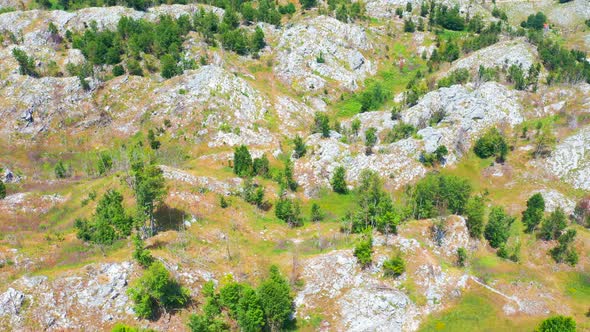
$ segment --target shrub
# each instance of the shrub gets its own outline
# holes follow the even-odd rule
[[[294,146],[294,157],[296,158],[300,158],[304,156],[306,154],[307,150],[305,143],[302,137],[298,135],[297,135],[294,140],[293,142]]]
[[[260,299],[260,303],[266,318],[267,324],[272,331],[276,331],[281,330],[290,319],[293,314],[293,299],[290,293],[291,291],[288,282],[281,274],[277,266],[273,265],[270,269],[270,276],[261,283],[257,290],[258,295]]]
[[[386,133],[385,142],[389,143],[393,143],[403,139],[407,139],[416,133],[416,128],[409,124],[404,123],[400,122],[395,124],[391,130]]]
[[[404,20],[404,32],[408,32],[411,33],[415,32],[416,29],[415,24],[411,18],[409,19]]]
[[[234,165],[233,170],[235,174],[241,177],[248,177],[252,175],[252,159],[247,147],[244,144],[234,149]]]
[[[360,265],[364,268],[370,266],[372,259],[373,246],[372,241],[372,237],[369,233],[354,247],[354,255],[357,259]]]
[[[381,233],[397,233],[397,225],[402,221],[402,215],[394,206],[390,194],[383,189],[382,181],[376,172],[369,170],[363,170],[359,177],[359,184],[355,189],[358,200],[358,210],[353,213],[349,212],[342,220],[344,229],[354,233],[358,233],[366,230],[375,226]]]
[[[574,320],[570,317],[563,316],[559,315],[560,316],[555,316],[548,318],[541,322],[539,326],[536,331],[541,332],[576,332],[576,324]]]
[[[365,144],[367,148],[367,152],[368,154],[372,152],[372,148],[373,148],[377,141],[377,129],[373,127],[369,127],[365,132]]]
[[[434,152],[430,153],[426,153],[425,151],[422,151],[420,158],[420,162],[426,166],[431,167],[435,166],[439,164],[444,164],[444,163],[446,159],[445,158],[448,154],[448,150],[445,145],[441,145],[437,147],[437,148]]]
[[[324,214],[321,209],[319,205],[317,203],[313,203],[311,208],[310,219],[312,222],[316,222],[320,221],[324,219]]]
[[[102,151],[98,156],[97,168],[98,170],[99,175],[103,175],[110,171],[113,165],[113,161],[111,155],[106,151]]]
[[[467,259],[467,252],[465,248],[461,247],[457,249],[457,262],[458,266],[463,267],[464,267]]]
[[[13,56],[19,65],[19,75],[27,75],[33,77],[39,77],[39,74],[36,69],[35,60],[27,55],[26,52],[18,48],[13,48],[12,53]]]
[[[515,219],[512,217],[506,214],[505,210],[501,207],[496,207],[491,208],[489,215],[487,224],[484,231],[484,236],[488,241],[493,248],[498,248],[505,244],[509,237],[510,233],[510,228]]]
[[[335,169],[335,170],[330,181],[333,191],[340,194],[345,194],[349,191],[348,190],[346,182],[346,171],[344,167],[340,166]]]
[[[413,217],[419,219],[435,217],[446,211],[455,214],[461,214],[463,213],[472,189],[468,180],[454,176],[435,174],[430,174],[418,182],[410,192],[410,205]]]
[[[259,158],[254,158],[253,163],[253,174],[259,176],[265,177],[265,178],[269,176],[270,167],[270,163],[265,153]]]
[[[540,193],[536,193],[529,198],[527,202],[527,209],[523,213],[522,221],[525,226],[525,232],[532,233],[543,219],[545,207],[545,203],[543,197]]]
[[[293,227],[301,226],[304,223],[300,215],[300,205],[298,201],[287,198],[280,198],[275,205],[275,213],[276,217],[285,222],[290,226]]]
[[[56,178],[61,179],[65,178],[69,176],[69,174],[64,163],[61,160],[57,162],[54,168],[54,171]]]
[[[303,9],[309,9],[317,6],[317,0],[301,0],[299,1]]]
[[[138,317],[143,318],[152,319],[156,317],[159,311],[163,309],[167,311],[185,306],[190,301],[189,290],[181,286],[177,281],[173,279],[169,272],[161,262],[155,260],[139,279],[129,288],[128,293],[134,304],[134,310]]]
[[[4,199],[5,198],[7,194],[6,191],[6,187],[3,181],[1,179],[0,182],[0,199]]]
[[[266,204],[264,200],[264,187],[259,185],[254,184],[251,179],[247,179],[244,183],[242,190],[242,196],[246,202],[255,205],[259,208],[263,209]]]
[[[492,128],[485,133],[482,137],[477,140],[474,149],[475,154],[479,157],[483,159],[488,158],[494,156],[501,161],[505,160],[506,156],[508,152],[508,146],[503,136],[496,128]]]
[[[548,241],[558,239],[563,231],[567,226],[567,220],[566,216],[561,207],[559,207],[551,213],[548,217],[544,219],[542,223],[539,235],[541,239]]]
[[[321,133],[323,138],[327,138],[330,137],[330,129],[328,116],[324,114],[319,112],[315,112],[314,126],[312,130],[313,133]]]
[[[538,14],[532,14],[528,16],[527,20],[522,22],[521,25],[523,28],[527,28],[535,30],[542,30],[544,26],[547,22],[547,17],[541,12],[536,13]]]
[[[438,86],[440,88],[445,87],[449,87],[456,84],[463,84],[467,83],[470,77],[469,71],[466,69],[458,69],[453,71],[449,74],[449,75],[440,80],[439,79]]]
[[[177,61],[176,60],[173,56],[169,54],[166,54],[161,57],[160,61],[161,67],[161,76],[166,79],[172,78],[173,77],[182,73],[182,69],[177,65]]]
[[[477,195],[469,198],[465,207],[466,224],[469,231],[470,236],[474,238],[480,238],[483,233],[484,227],[484,220],[485,210],[484,199],[481,195]]]
[[[145,245],[142,239],[138,235],[134,235],[133,238],[134,247],[133,258],[137,261],[139,265],[145,268],[149,267],[155,260],[148,250],[145,249]]]
[[[229,207],[229,203],[227,199],[226,199],[224,195],[220,195],[219,198],[220,206],[223,210],[224,209],[228,207]]]
[[[285,186],[290,190],[295,192],[299,184],[294,180],[293,173],[293,163],[289,160],[288,159],[285,163],[284,173],[284,183],[281,184]]]
[[[398,256],[395,257],[385,261],[383,264],[383,269],[385,276],[396,277],[397,277],[401,275],[405,272],[405,263],[402,257],[398,255]]]
[[[365,112],[378,109],[385,101],[387,99],[388,95],[384,90],[381,84],[377,82],[378,83],[373,83],[366,89],[364,90],[360,96],[361,109],[360,110],[361,112]]]
[[[573,217],[575,221],[585,227],[590,227],[590,197],[586,197],[581,200],[577,203],[575,208],[574,210]]]
[[[76,219],[75,224],[78,238],[87,241],[103,245],[111,245],[115,240],[124,238],[130,235],[133,224],[133,219],[126,214],[122,204],[123,200],[123,196],[119,192],[112,190],[108,190],[99,201],[94,215],[90,221],[82,219]]]
[[[125,71],[122,65],[118,64],[120,65],[115,65],[112,70],[112,73],[114,77],[120,76],[125,74]]]

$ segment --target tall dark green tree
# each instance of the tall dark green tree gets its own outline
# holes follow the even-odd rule
[[[522,221],[525,226],[525,232],[532,233],[543,219],[545,207],[545,202],[543,197],[540,193],[536,193],[529,198],[527,202],[527,209],[523,213]]]
[[[488,241],[493,248],[498,248],[506,244],[508,240],[510,233],[510,228],[515,219],[507,214],[502,207],[495,206],[491,208],[488,219],[488,222],[485,228],[484,236]]]
[[[555,240],[559,238],[563,231],[567,226],[567,218],[562,208],[560,206],[555,210],[546,218],[542,222],[539,234],[540,238],[547,241],[551,240]]]
[[[7,194],[6,191],[6,187],[3,181],[1,179],[0,182],[0,199],[4,199],[5,198]]]
[[[466,224],[469,231],[470,236],[474,238],[479,238],[482,236],[484,228],[485,206],[484,201],[484,197],[478,195],[469,198],[465,208]]]
[[[314,126],[312,132],[315,133],[321,133],[323,138],[327,138],[330,137],[330,129],[329,120],[328,116],[323,113],[317,112],[315,114],[314,122]]]
[[[26,52],[18,48],[13,48],[12,53],[13,57],[15,58],[19,65],[19,74],[23,75],[27,75],[33,77],[39,77],[39,73],[37,72],[35,63],[34,59],[26,54]]]
[[[234,149],[234,165],[233,169],[235,174],[241,177],[248,177],[252,175],[252,159],[250,153],[245,145],[242,145]]]
[[[294,149],[294,155],[292,155],[296,158],[300,158],[303,157],[306,153],[307,152],[307,148],[303,139],[301,136],[297,135],[294,139],[293,141]]]
[[[272,331],[280,331],[289,321],[293,313],[293,298],[290,293],[290,288],[288,282],[281,274],[277,266],[273,265],[270,269],[270,276],[261,283],[257,290],[262,308],[269,328]]]
[[[142,162],[137,162],[132,167],[134,178],[134,189],[138,210],[142,216],[148,219],[149,223],[148,235],[152,236],[155,234],[156,228],[154,213],[155,208],[162,200],[166,194],[165,180],[161,169],[155,165],[151,164],[145,164]]]
[[[340,166],[335,169],[335,170],[332,176],[331,181],[331,185],[334,192],[341,194],[345,194],[349,191],[348,190],[346,182],[346,171],[344,167]]]

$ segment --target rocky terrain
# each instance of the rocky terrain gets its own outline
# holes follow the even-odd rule
[[[111,330],[117,323],[159,331],[188,330],[194,314],[203,316],[211,299],[204,290],[210,280],[218,289],[235,281],[255,288],[264,283],[271,265],[276,265],[287,280],[293,302],[288,324],[279,327],[266,325],[266,330],[337,331],[481,331],[534,330],[542,320],[555,315],[571,316],[579,331],[590,330],[587,314],[590,284],[590,234],[583,218],[590,189],[590,80],[572,79],[547,61],[547,49],[518,26],[530,15],[543,10],[550,26],[541,36],[584,54],[590,51],[590,3],[580,0],[559,4],[554,1],[497,1],[497,8],[508,14],[496,41],[469,53],[460,46],[479,35],[466,24],[455,32],[421,11],[422,1],[368,0],[355,15],[356,2],[318,3],[305,10],[296,1],[294,13],[280,14],[280,25],[247,18],[243,11],[196,3],[155,5],[144,11],[122,6],[91,7],[85,3],[65,11],[60,3],[44,10],[40,2],[0,1],[0,185],[0,246],[0,330],[17,331]],[[163,59],[146,51],[119,54],[122,74],[114,75],[116,64],[90,64],[93,72],[84,78],[71,69],[89,64],[88,59],[66,35],[88,31],[116,31],[123,16],[158,24],[163,16],[192,18],[202,10],[220,19],[212,38],[196,28],[184,35],[173,60],[178,72],[166,78]],[[120,206],[133,222],[154,221],[156,225],[149,237],[144,224],[130,232],[142,236],[146,248],[187,291],[190,299],[184,306],[143,319],[130,291],[147,271],[137,258],[137,245],[126,235],[108,244],[94,243],[81,234],[80,221],[100,219],[99,206],[109,189],[121,193]],[[471,199],[481,198],[483,222],[488,224],[493,207],[501,207],[515,220],[506,227],[507,239],[499,246],[492,246],[487,234],[474,235],[467,207],[451,211],[448,197],[437,197],[434,216],[417,218],[416,184],[426,177],[457,176],[469,183]],[[264,47],[243,55],[229,48],[226,33],[230,13],[238,15],[237,26],[241,34],[264,33]],[[153,166],[165,185],[159,200],[140,206],[138,162]],[[484,25],[501,21],[492,4],[455,0],[434,1],[456,9],[458,17],[480,17]],[[498,132],[506,146],[505,156],[481,156],[475,148],[491,132]],[[531,232],[525,232],[527,200],[538,192],[543,200],[542,218]],[[579,255],[575,264],[552,257],[567,229],[577,232],[568,248]],[[245,330],[236,316],[224,307],[216,317],[226,322],[222,330]],[[13,51],[24,50],[38,75],[25,75]],[[547,236],[543,227],[563,209],[565,226]],[[238,174],[239,147],[247,146],[250,175]],[[357,249],[367,237],[371,237],[371,262],[362,265]],[[368,169],[380,178],[368,187],[384,192],[361,192],[362,180]],[[296,219],[285,220],[278,208],[283,201],[292,202]],[[440,81],[465,68],[470,77],[442,86]],[[401,258],[405,265],[401,274],[387,273],[392,258]],[[373,223],[362,232],[348,228],[355,218]],[[333,182],[341,167],[346,190],[337,191]],[[435,60],[445,56],[453,42],[457,48],[456,60]],[[143,76],[130,74],[130,61],[137,59]],[[575,58],[581,76],[588,54]],[[519,76],[510,66],[520,68],[524,87],[517,87]],[[495,72],[484,80],[480,66]],[[394,219],[395,230],[379,228]],[[386,196],[391,202],[367,207]],[[388,215],[368,216],[390,208]],[[409,132],[394,138],[399,127]],[[424,27],[411,30],[410,21]]]

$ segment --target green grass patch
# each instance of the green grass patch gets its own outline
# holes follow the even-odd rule
[[[572,273],[565,285],[565,293],[573,299],[581,302],[590,303],[590,274],[586,273]]]
[[[526,329],[530,323],[525,323],[504,317],[502,317],[500,312],[496,309],[497,305],[489,298],[485,295],[481,295],[474,293],[470,293],[465,295],[455,307],[438,314],[433,315],[423,323],[419,331],[425,332],[436,331],[495,331],[510,331]]]

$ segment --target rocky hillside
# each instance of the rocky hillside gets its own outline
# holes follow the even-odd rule
[[[529,331],[557,324],[559,331],[590,331],[590,56],[590,4],[587,0],[477,3],[462,0],[392,1],[183,1],[0,0],[0,321],[0,330],[13,331],[170,331]]]

